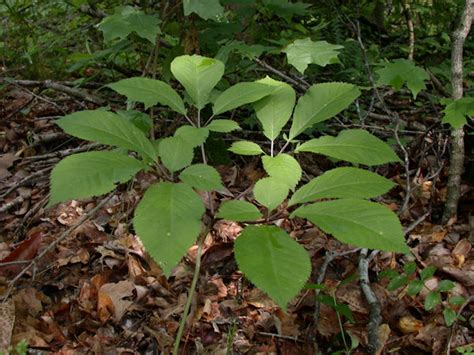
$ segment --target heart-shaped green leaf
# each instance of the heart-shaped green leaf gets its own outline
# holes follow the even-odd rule
[[[269,76],[256,82],[275,87],[271,94],[261,99],[253,104],[257,117],[262,125],[264,135],[271,140],[275,140],[279,135],[282,129],[286,125],[292,114],[296,99],[296,94],[293,88],[289,85],[285,83],[271,79]]]
[[[171,71],[175,77],[183,86],[193,101],[196,107],[200,110],[209,102],[209,98],[211,91],[220,80],[224,72],[224,64],[218,60],[197,55],[184,55],[175,58],[171,64]]]

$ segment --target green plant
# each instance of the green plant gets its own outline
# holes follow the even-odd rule
[[[379,275],[390,280],[387,289],[392,292],[402,288],[404,288],[408,296],[415,297],[425,288],[428,292],[425,297],[424,304],[425,311],[431,311],[437,306],[442,303],[443,294],[447,293],[455,287],[454,283],[449,280],[441,280],[434,289],[430,289],[427,284],[427,280],[433,277],[436,270],[435,266],[429,266],[420,271],[418,278],[416,274],[417,267],[415,262],[409,262],[404,265],[404,272],[400,273],[392,269],[382,271]],[[451,326],[457,318],[457,314],[453,307],[462,305],[465,301],[464,297],[455,295],[447,297],[447,301],[443,306],[443,314],[446,325]]]
[[[404,59],[398,59],[391,62],[383,63],[384,67],[375,71],[378,74],[377,85],[390,85],[396,90],[400,90],[405,83],[415,99],[416,99],[417,95],[421,90],[426,89],[425,80],[429,79],[427,72],[422,68],[416,66],[412,61]]]
[[[152,171],[160,181],[148,189],[136,209],[133,224],[136,232],[167,277],[199,235],[205,235],[212,225],[203,225],[202,220],[211,221],[218,218],[255,223],[245,227],[235,244],[235,256],[239,267],[250,281],[265,291],[285,310],[288,302],[299,292],[309,277],[311,269],[309,254],[286,231],[272,224],[272,220],[287,211],[290,218],[306,218],[341,241],[361,247],[408,253],[401,226],[396,215],[386,207],[368,200],[384,193],[394,186],[391,181],[370,171],[354,167],[341,167],[330,170],[297,189],[303,171],[293,155],[305,152],[322,154],[336,159],[371,166],[400,160],[384,141],[363,130],[344,130],[337,136],[324,136],[303,142],[296,140],[305,130],[340,113],[360,95],[359,89],[352,84],[337,82],[315,84],[297,101],[293,87],[268,77],[252,82],[241,82],[219,93],[214,88],[224,74],[224,64],[217,60],[196,55],[175,57],[170,70],[184,88],[193,109],[187,107],[179,94],[166,82],[143,78],[131,78],[107,85],[131,101],[143,103],[146,108],[159,104],[167,107],[186,119],[189,124],[179,127],[172,136],[156,140],[149,140],[143,131],[120,114],[102,110],[75,112],[56,121],[65,132],[77,137],[117,147],[122,150],[81,153],[64,159],[52,170],[50,206],[62,201],[101,195],[114,189],[117,183],[125,183],[141,170]],[[217,208],[211,204],[208,211],[195,189],[210,194],[222,188],[220,176],[212,166],[207,165],[205,143],[210,132],[229,132],[240,128],[236,121],[220,118],[222,114],[246,104],[251,104],[261,125],[263,135],[269,140],[269,150],[251,141],[235,141],[229,149],[234,154],[260,156],[268,176],[256,182],[253,191],[256,204],[240,200],[227,200]],[[201,147],[201,161],[193,164],[196,147]],[[290,122],[290,132],[281,139],[281,130]],[[212,114],[203,117],[212,98]],[[294,147],[292,154],[285,151],[290,145]],[[287,206],[282,204],[292,192]]]
[[[458,353],[468,355],[474,355],[474,346],[470,344],[467,345],[458,347],[457,346],[456,350]]]
[[[7,351],[7,352],[0,351],[0,355],[8,354],[11,355],[26,355],[28,350],[28,345],[27,341],[23,339],[15,345],[15,347],[10,346]]]

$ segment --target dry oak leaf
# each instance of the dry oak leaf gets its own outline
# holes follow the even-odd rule
[[[20,265],[1,266],[2,263],[17,261],[30,260],[34,258],[39,248],[42,241],[43,233],[41,230],[38,230],[34,233],[32,233],[29,239],[26,239],[19,243],[13,251],[8,255],[4,259],[0,260],[0,275],[4,275],[4,273],[16,275],[18,273],[24,268],[26,264]]]
[[[134,285],[131,281],[126,280],[116,283],[108,283],[101,286],[98,293],[98,299],[97,310],[99,315],[99,319],[104,323],[112,316],[115,321],[119,321],[133,303],[132,301],[124,300],[124,298],[132,296],[135,289]]]
[[[7,177],[11,176],[11,174],[8,170],[13,164],[14,161],[20,159],[20,158],[11,153],[8,153],[0,155],[0,180]]]

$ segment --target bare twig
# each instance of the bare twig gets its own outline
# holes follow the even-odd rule
[[[433,85],[443,96],[448,97],[450,96],[449,92],[446,90],[438,78],[429,70],[427,70],[428,73],[430,77],[430,79],[433,84]]]
[[[402,205],[398,211],[398,215],[404,213],[407,208],[408,207],[411,195],[411,191],[410,174],[409,176],[410,168],[410,160],[408,152],[402,143],[399,137],[398,132],[400,121],[401,120],[397,120],[396,126],[394,131],[394,135],[398,144],[402,151],[404,156],[404,164],[406,176],[406,184],[404,201]]]
[[[451,153],[448,180],[448,194],[442,219],[443,223],[447,223],[450,219],[457,217],[457,211],[460,194],[461,175],[463,170],[464,160],[464,128],[452,128],[451,139]],[[452,88],[452,98],[457,101],[463,97],[463,50],[465,40],[469,33],[474,15],[474,0],[466,0],[459,26],[453,36],[454,38],[451,61]]]
[[[298,342],[302,343],[304,342],[296,337],[287,336],[274,333],[264,332],[258,332],[257,334],[265,336],[269,336],[272,337],[277,338],[294,341],[294,342]]]
[[[44,132],[46,133],[38,134],[34,134],[30,135],[31,139],[31,146],[37,146],[44,143],[48,143],[64,139],[68,137],[64,132]]]
[[[275,68],[263,61],[257,58],[253,60],[262,67],[271,72],[277,75],[283,79],[297,88],[304,92],[310,87],[310,84],[305,81],[302,79],[297,80],[292,78],[286,74]]]
[[[7,121],[33,102],[35,98],[36,97],[32,96],[31,97],[28,101],[21,105],[20,106],[5,117],[4,118],[5,123]]]
[[[394,133],[398,144],[404,155],[405,170],[407,174],[406,185],[406,192],[405,199],[403,204],[398,212],[400,214],[407,208],[409,201],[411,192],[411,188],[409,176],[409,157],[408,153],[406,149],[401,142],[398,136],[398,130],[401,119],[397,113],[391,111],[386,104],[384,99],[380,93],[375,82],[373,75],[367,55],[366,49],[362,39],[361,34],[360,25],[358,21],[354,24],[351,20],[350,22],[351,24],[356,31],[357,35],[358,42],[362,52],[365,65],[368,76],[374,92],[382,107],[388,116],[391,120],[396,122],[396,127]]]
[[[31,192],[26,193],[28,194],[23,195],[21,194],[12,200],[8,202],[1,206],[0,207],[0,213],[6,212],[7,211],[13,207],[22,203],[31,196]]]
[[[415,229],[418,225],[422,223],[431,213],[431,208],[420,217],[415,221],[409,225],[409,226],[404,229],[404,234],[405,236]]]
[[[22,235],[23,235],[29,226],[34,220],[33,219],[41,209],[48,201],[49,196],[47,195],[46,195],[38,201],[34,206],[29,208],[28,212],[24,215],[21,222],[19,226],[16,230],[15,234]]]
[[[318,276],[317,280],[317,284],[323,284],[329,264],[336,258],[357,252],[361,249],[359,248],[354,249],[342,252],[336,252],[326,251],[325,257]],[[321,290],[316,288],[315,293],[316,301],[313,316],[314,324],[316,328],[319,322],[320,310],[320,303],[317,298],[319,295]]]
[[[80,147],[72,148],[50,153],[28,157],[24,158],[25,161],[35,161],[54,158],[63,158],[65,157],[76,153],[88,151],[94,148],[101,146],[101,144],[97,143],[92,143]]]
[[[368,338],[368,354],[376,354],[380,347],[379,332],[379,328],[382,320],[381,313],[381,306],[375,294],[370,287],[369,275],[368,274],[369,261],[367,257],[368,249],[361,249],[359,264],[360,285],[365,298],[369,306]]]
[[[25,177],[8,188],[5,192],[0,195],[0,199],[4,198],[6,196],[19,187],[24,185],[36,178],[46,173],[53,168],[51,167],[47,167],[47,168],[37,171]]]

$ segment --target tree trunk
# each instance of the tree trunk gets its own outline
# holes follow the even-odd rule
[[[451,133],[451,155],[448,182],[448,194],[443,216],[443,223],[447,223],[451,218],[456,218],[459,198],[460,196],[460,185],[464,162],[464,132],[463,127],[457,129],[453,129]],[[470,30],[474,12],[474,0],[466,0],[464,8],[461,17],[460,25],[453,35],[454,39],[451,59],[452,59],[451,69],[452,79],[452,97],[455,101],[463,97],[463,49],[465,40]]]

